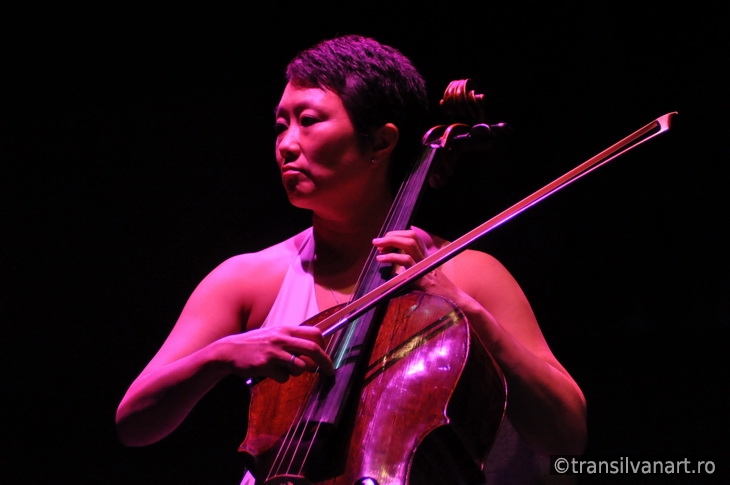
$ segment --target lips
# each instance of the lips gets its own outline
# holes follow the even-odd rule
[[[295,189],[300,182],[307,178],[306,173],[294,167],[284,167],[282,170],[282,181],[285,188],[290,191]]]
[[[303,175],[303,173],[297,170],[288,170],[282,172],[282,179],[287,180],[285,179],[298,178]]]
[[[295,165],[291,163],[290,163],[281,166],[281,170],[283,175],[289,172],[304,173],[305,171],[304,169]]]
[[[286,181],[291,180],[299,179],[303,177],[306,177],[306,173],[296,168],[286,168],[282,170],[282,180]]]

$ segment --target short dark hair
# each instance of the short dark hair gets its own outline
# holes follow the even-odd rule
[[[358,35],[350,34],[325,40],[297,54],[289,63],[286,70],[286,81],[296,85],[329,89],[340,96],[356,130],[366,140],[372,130],[390,122],[398,127],[400,137],[393,154],[391,181],[396,188],[408,167],[422,147],[420,141],[427,127],[428,101],[425,81],[411,61],[397,49],[381,43],[374,39]]]

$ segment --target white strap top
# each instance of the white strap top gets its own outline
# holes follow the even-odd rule
[[[320,312],[316,299],[314,281],[312,270],[314,255],[314,248],[312,232],[312,228],[306,229],[306,234],[297,256],[292,262],[286,274],[274,303],[262,326],[287,325],[298,325]]]

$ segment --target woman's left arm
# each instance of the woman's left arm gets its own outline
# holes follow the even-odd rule
[[[463,311],[479,340],[501,367],[507,381],[508,397],[507,411],[513,424],[522,437],[534,448],[548,454],[579,454],[583,452],[587,440],[585,399],[580,387],[552,353],[544,337],[528,300],[514,277],[497,259],[483,252],[467,250],[417,281],[414,285],[419,289],[448,298]],[[424,258],[427,253],[426,245],[415,230],[389,232],[385,237],[374,240],[374,244],[381,249],[380,261],[407,267]]]

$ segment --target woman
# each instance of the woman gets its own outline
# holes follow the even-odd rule
[[[334,373],[333,362],[324,350],[322,333],[314,327],[298,325],[308,317],[349,299],[373,245],[378,249],[378,262],[408,268],[448,242],[417,227],[376,237],[393,202],[393,190],[420,144],[427,104],[424,81],[408,59],[396,50],[371,39],[350,35],[327,40],[297,55],[287,67],[287,82],[276,110],[276,160],[281,170],[283,186],[292,205],[312,212],[312,227],[282,242],[257,252],[231,257],[213,270],[195,289],[164,344],[128,390],[117,410],[117,428],[121,442],[129,446],[142,446],[161,440],[179,425],[202,396],[226,376],[234,374],[246,379],[265,377],[282,383],[305,372]],[[416,282],[414,288],[447,298],[462,310],[478,339],[501,367],[509,389],[507,420],[530,450],[543,454],[579,454],[586,443],[585,400],[579,387],[550,351],[526,298],[516,281],[496,259],[482,252],[466,250]]]

